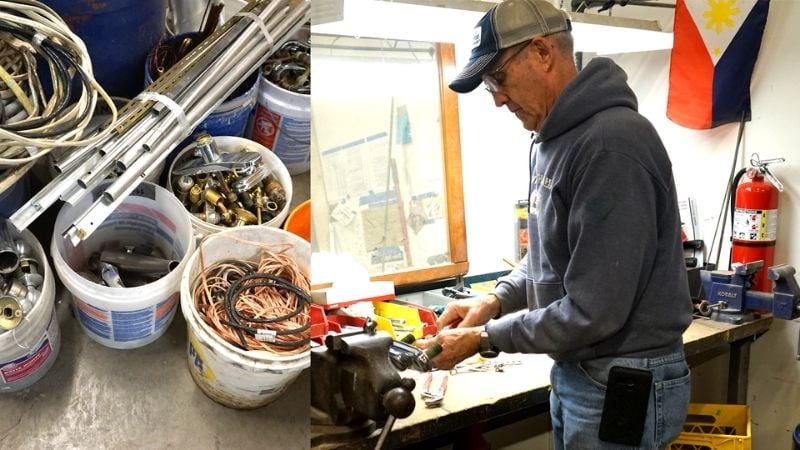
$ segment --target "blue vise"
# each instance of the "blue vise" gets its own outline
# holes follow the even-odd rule
[[[795,270],[792,266],[784,265],[779,265],[768,268],[768,278],[774,281],[773,293],[750,290],[750,279],[757,271],[763,267],[763,260],[749,263],[736,263],[732,265],[733,271],[701,271],[700,275],[707,301],[706,310],[718,310],[712,317],[713,318],[735,323],[748,320],[746,316],[754,311],[771,312],[775,318],[791,320],[800,316],[800,288],[794,276]],[[717,315],[726,317],[714,317]]]

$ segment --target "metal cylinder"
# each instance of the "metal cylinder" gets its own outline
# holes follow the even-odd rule
[[[18,267],[20,258],[8,224],[4,222],[0,224],[0,274],[9,274],[14,272]]]
[[[219,154],[213,137],[208,134],[202,134],[195,139],[195,147],[198,154],[203,160],[204,162],[208,163],[213,162],[219,159]]]
[[[143,255],[135,255],[124,252],[111,250],[103,250],[100,255],[100,261],[114,266],[120,271],[156,276],[161,276],[165,275],[174,269],[179,265],[179,261],[159,258]]]
[[[200,203],[201,199],[201,195],[202,191],[201,187],[197,184],[196,184],[191,187],[188,197],[190,203],[192,204],[196,204]]]

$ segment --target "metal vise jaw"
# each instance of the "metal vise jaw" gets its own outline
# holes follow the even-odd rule
[[[399,372],[391,365],[388,354],[393,341],[389,335],[366,329],[362,332],[339,335],[328,335],[324,347],[312,348],[311,356],[312,385],[311,390],[312,424],[337,426],[355,424],[369,419],[379,423],[387,420],[390,415],[399,418],[407,417],[413,411],[415,401],[411,392],[414,388],[414,380],[401,378]]]
[[[773,293],[769,293],[749,290],[750,286],[749,278],[763,267],[763,260],[750,263],[741,263],[733,264],[733,271],[701,271],[701,278],[708,302],[711,306],[713,319],[733,323],[741,323],[754,319],[753,311],[764,311],[771,312],[775,318],[791,320],[800,316],[800,288],[794,276],[796,269],[787,265],[779,265],[768,268],[768,278],[774,281]]]

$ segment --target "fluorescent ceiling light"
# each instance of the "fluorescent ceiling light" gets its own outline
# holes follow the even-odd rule
[[[342,2],[344,15],[342,20],[323,23],[312,21],[312,33],[436,42],[450,42],[469,46],[472,34],[471,30],[485,12],[496,3],[476,0],[398,0],[392,1],[370,0],[324,0],[324,2]],[[656,21],[645,20],[595,14],[571,12],[576,51],[607,54],[666,49],[672,48],[672,33],[663,32]]]
[[[573,25],[573,33],[575,44],[575,50],[600,54],[626,53],[644,51],[671,49],[673,42],[673,33],[662,31],[657,21],[646,20],[596,14],[569,12]]]
[[[460,42],[471,36],[471,30],[483,14],[482,12],[419,5],[402,2],[391,2],[376,0],[343,0],[344,8],[344,20],[321,24],[312,21],[311,32],[325,34],[432,42]]]

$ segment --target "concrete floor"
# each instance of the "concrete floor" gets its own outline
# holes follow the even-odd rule
[[[212,401],[194,384],[187,367],[185,322],[179,311],[166,333],[152,344],[134,350],[115,350],[96,343],[87,337],[70,311],[68,293],[56,305],[62,335],[60,352],[55,364],[41,380],[24,391],[0,396],[0,449],[90,448],[95,449],[214,449],[225,448],[248,449],[305,449],[309,447],[309,379],[307,370],[274,402],[260,409],[244,411],[230,409]]]
[[[265,407],[246,411],[230,409],[212,401],[194,384],[187,367],[187,346],[186,325],[179,308],[167,332],[155,342],[139,349],[115,350],[96,343],[88,338],[70,311],[70,295],[58,282],[56,309],[62,336],[60,352],[54,365],[36,384],[21,392],[0,395],[0,450],[65,448],[70,449],[270,449],[290,450],[309,448],[309,418],[310,386],[308,370],[304,371],[282,396]],[[46,214],[30,227],[45,248],[49,248],[49,236],[52,232],[53,214]],[[308,178],[307,174],[296,177],[293,206],[308,198]]]

